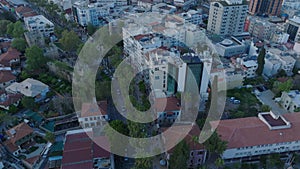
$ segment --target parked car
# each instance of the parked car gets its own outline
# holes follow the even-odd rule
[[[233,103],[236,104],[240,104],[240,100],[234,100]]]

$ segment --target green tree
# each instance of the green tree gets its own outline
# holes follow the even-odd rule
[[[294,80],[290,79],[284,82],[278,82],[278,81],[274,83],[274,87],[273,88],[278,91],[275,92],[281,92],[286,91],[286,92],[290,91],[293,86],[293,81]]]
[[[12,33],[13,33],[13,37],[16,38],[24,37],[23,36],[25,31],[23,25],[21,21],[16,21],[18,22],[14,23],[14,29]]]
[[[15,48],[20,51],[23,52],[25,51],[27,43],[24,38],[18,38],[14,39],[12,43],[12,47]]]
[[[106,126],[104,130],[106,135],[108,138],[110,142],[112,152],[124,152],[125,154],[125,147],[128,145],[125,145],[125,143],[119,141],[118,134],[119,133],[124,135],[128,135],[129,131],[129,130],[126,124],[119,120],[114,120],[108,124],[110,125],[108,126]]]
[[[224,164],[224,160],[220,158],[217,158],[215,162],[215,165],[219,168],[223,166]]]
[[[277,73],[277,77],[286,77],[287,76],[286,72],[282,69]]]
[[[43,50],[40,48],[36,46],[32,46],[32,47],[26,49],[25,53],[26,59],[26,69],[30,71],[37,70],[38,70],[42,68],[46,65],[47,60],[44,56],[43,54]]]
[[[11,22],[12,21],[6,20],[0,20],[0,36],[4,36],[7,32],[7,27]]]
[[[14,26],[14,22],[13,24],[12,22],[8,24],[6,30],[6,32],[7,34],[12,36],[13,34]]]
[[[294,108],[294,112],[300,112],[300,107],[299,107],[295,109]]]
[[[205,142],[204,143],[204,144],[206,148],[210,153],[214,153],[221,154],[225,151],[227,146],[227,142],[223,141],[219,136],[216,131],[211,135],[211,137]]]
[[[265,60],[266,51],[264,47],[263,47],[259,54],[257,59],[258,65],[258,67],[256,71],[257,75],[261,76],[263,72],[265,62],[264,58]]]
[[[73,31],[68,31],[66,30],[62,32],[62,37],[59,41],[62,45],[64,49],[65,50],[69,52],[73,52],[77,50],[81,42],[81,41],[77,34]]]
[[[96,32],[97,28],[98,27],[96,27],[90,23],[88,23],[87,28],[87,32],[90,36],[94,34]]]
[[[181,141],[180,143],[176,145],[174,149],[172,154],[171,154],[169,162],[170,164],[170,169],[187,169],[187,164],[189,157],[190,151],[188,146],[186,142],[185,141]]]
[[[53,143],[55,142],[55,135],[53,133],[49,132],[47,132],[45,136],[45,139],[50,142]]]
[[[34,98],[30,97],[24,97],[21,101],[22,106],[26,108],[31,110],[35,110],[37,108],[37,104],[35,102]]]
[[[152,163],[152,158],[138,158],[136,159],[135,160],[134,167],[131,169],[152,169],[152,165],[153,161]]]
[[[271,110],[270,106],[266,105],[262,105],[261,110],[263,112],[269,112]]]

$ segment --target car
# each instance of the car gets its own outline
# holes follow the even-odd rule
[[[117,89],[117,94],[120,95],[121,94],[119,89]]]
[[[231,97],[230,100],[230,102],[233,102],[235,99],[235,97]]]
[[[236,104],[240,104],[240,100],[234,100],[233,103]]]
[[[126,110],[125,106],[122,107],[122,112],[125,112]]]

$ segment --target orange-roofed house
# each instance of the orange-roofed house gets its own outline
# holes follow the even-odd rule
[[[95,168],[100,169],[114,169],[114,159],[113,154],[99,146],[97,142],[102,144],[100,145],[105,145],[109,147],[109,141],[107,137],[103,136],[93,136],[92,129],[82,129],[69,131],[66,134],[64,143],[63,156],[62,160],[61,169],[91,169]]]
[[[227,142],[227,148],[221,156],[225,161],[234,161],[247,160],[251,159],[253,160],[257,159],[258,160],[261,155],[276,153],[280,153],[282,154],[296,151],[300,151],[300,135],[299,131],[300,127],[300,113],[292,113],[281,115],[277,115],[272,112],[267,112],[259,113],[258,117],[253,117],[234,119],[217,121],[211,122],[212,128],[217,127],[217,132],[221,137],[221,139]]]
[[[175,122],[177,119],[180,120],[180,116],[181,110],[180,101],[175,97],[168,97],[166,98],[156,98],[154,104],[154,108],[156,112],[158,125],[159,124],[162,124],[171,123]]]
[[[12,128],[5,132],[8,136],[8,138],[5,144],[7,148],[12,154],[16,156],[21,152],[22,146],[23,145],[32,140],[33,136],[34,136],[34,132],[32,128],[30,126],[23,122]]]
[[[109,119],[107,112],[107,101],[101,101],[97,103],[83,103],[82,106],[81,111],[78,115],[78,120],[82,127],[86,128],[90,128],[94,127],[99,126],[101,125],[103,121],[108,121]]]
[[[0,70],[0,89],[3,89],[10,85],[16,81],[16,76],[13,74],[12,73],[10,70]]]
[[[13,67],[19,64],[20,64],[20,57],[21,53],[16,49],[12,48],[9,48],[7,52],[3,54],[0,55],[0,65],[4,67]]]

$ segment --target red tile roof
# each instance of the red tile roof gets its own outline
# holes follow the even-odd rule
[[[19,101],[21,100],[19,99],[21,99],[23,95],[22,94],[18,94],[19,93],[15,94],[6,94],[6,97],[4,101],[1,101],[0,99],[0,105],[7,106],[9,106]]]
[[[0,56],[0,64],[6,66],[10,66],[10,62],[11,60],[20,59],[20,57],[21,53],[17,50],[13,48],[9,48],[7,52],[1,55]]]
[[[284,129],[270,130],[266,124],[261,121],[258,117],[252,117],[236,119],[216,121],[210,123],[213,127],[217,127],[217,131],[219,135],[221,135],[222,140],[228,141],[228,148],[234,148],[254,146],[259,145],[270,144],[274,144],[286,142],[290,142],[300,140],[300,136],[299,132],[300,126],[300,113],[295,113],[291,114],[284,114],[283,117],[291,123],[291,128]],[[217,125],[218,122],[220,122],[218,126]]]
[[[96,104],[87,103],[83,103],[82,106],[81,117],[87,117],[101,115],[106,115],[107,113],[107,101],[101,101]]]
[[[24,13],[23,16],[24,18],[29,17],[35,16],[38,15],[37,13],[33,11],[34,12]]]
[[[2,42],[1,41],[0,46],[1,49],[6,48],[8,49],[11,45],[11,42]]]
[[[180,108],[180,101],[175,97],[169,97],[167,98],[156,98],[155,101],[154,106],[157,112],[174,111],[180,110],[181,106]]]
[[[4,142],[4,144],[8,150],[8,151],[12,153],[18,150],[19,149],[18,146],[17,146],[14,144],[9,141],[11,140],[8,140]]]
[[[28,136],[28,135],[33,133],[33,129],[25,123],[23,122],[12,128],[7,131],[6,130],[6,134],[10,137],[9,141],[13,144],[15,144],[15,142],[26,136]],[[15,132],[15,134],[11,134],[14,132]]]
[[[10,82],[11,81],[16,80],[16,76],[11,73],[11,71],[2,70],[1,72],[0,70],[0,83]]]
[[[101,142],[109,145],[108,140],[105,136],[98,137],[93,141],[90,137],[91,134],[88,134],[84,132],[81,133],[71,134],[66,135],[66,141],[64,146],[62,164],[62,169],[75,169],[88,168],[92,168],[93,164],[93,158],[106,158],[110,157],[110,153],[98,146],[94,141],[96,140],[96,142],[101,141]],[[76,154],[78,155],[73,155]]]
[[[31,12],[32,12],[34,11],[30,8],[26,6],[20,6],[15,9],[16,12],[21,14]]]

